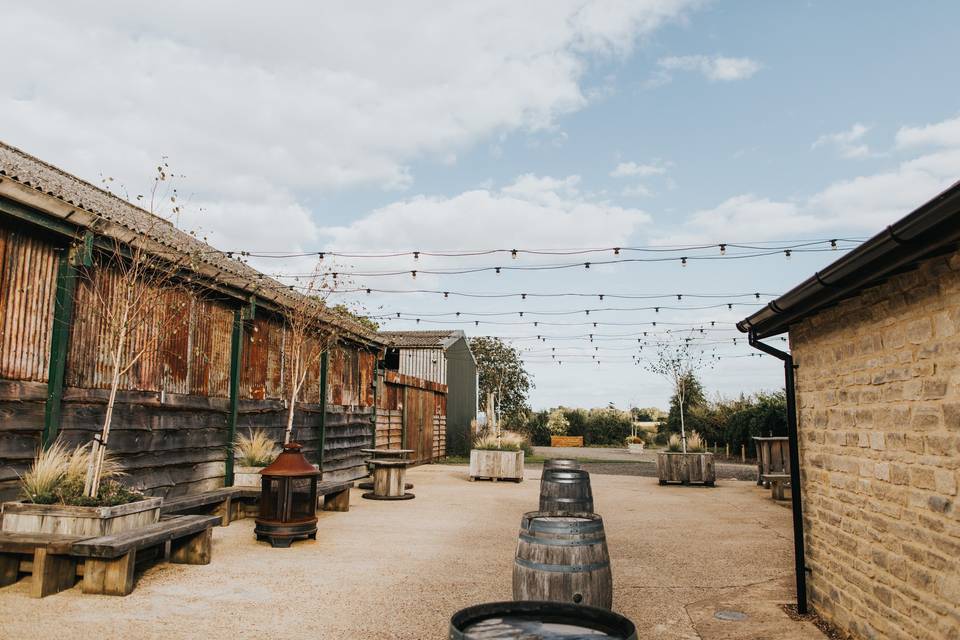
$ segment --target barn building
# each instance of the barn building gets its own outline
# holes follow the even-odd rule
[[[408,375],[447,385],[446,409],[447,452],[456,455],[467,455],[472,440],[471,421],[476,420],[478,407],[478,374],[476,361],[470,349],[466,334],[462,331],[443,330],[439,331],[395,331],[381,332],[381,336],[389,341],[385,361],[387,370],[395,370],[404,375]]]
[[[93,310],[115,287],[119,273],[109,258],[133,247],[182,265],[176,289],[155,292],[163,301],[163,320],[135,333],[130,339],[155,346],[122,375],[109,444],[128,474],[127,483],[152,495],[171,497],[232,484],[234,435],[258,427],[282,442],[291,372],[285,350],[289,335],[284,312],[303,299],[286,287],[131,203],[0,142],[0,499],[16,497],[18,476],[29,466],[39,447],[59,438],[71,445],[89,441],[102,426],[110,385],[107,325]],[[383,358],[386,339],[347,316],[326,312],[322,321],[339,335],[338,343],[308,369],[295,414],[294,437],[328,480],[350,480],[367,475],[362,450],[375,444],[378,408],[387,414],[398,409],[407,387],[429,387],[433,404],[443,406],[446,387],[408,376],[377,384],[377,362]],[[426,412],[409,418],[430,421],[430,425],[407,425],[442,442],[444,435]]]
[[[806,595],[817,613],[857,638],[960,638],[960,373],[960,182],[738,324],[754,345],[785,360],[790,425],[798,440],[799,485],[793,488],[793,508],[803,516],[795,525],[800,578],[806,574]],[[761,340],[788,332],[791,354],[779,354]]]

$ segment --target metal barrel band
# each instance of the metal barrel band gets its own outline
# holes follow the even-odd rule
[[[567,546],[571,547],[584,546],[589,546],[601,544],[605,542],[605,536],[597,538],[578,540],[544,538],[536,537],[521,533],[519,539],[529,543],[548,546]]]
[[[550,525],[534,522],[527,528],[528,531],[535,532],[563,534],[591,533],[604,530],[601,522],[592,522],[580,524],[574,523],[559,525]]]
[[[594,571],[610,567],[609,561],[596,563],[572,565],[568,565],[546,564],[534,562],[518,557],[514,559],[518,565],[535,570],[560,573],[578,573]]]

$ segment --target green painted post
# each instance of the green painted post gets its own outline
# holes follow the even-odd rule
[[[51,335],[51,350],[48,371],[48,388],[41,443],[44,448],[50,446],[57,438],[60,424],[66,364],[70,334],[74,313],[76,287],[80,266],[89,267],[93,265],[93,254],[94,236],[92,232],[86,231],[78,244],[61,251],[58,261],[58,266],[53,324]]]
[[[372,432],[371,437],[371,448],[376,449],[377,407],[379,380],[379,359],[375,355],[374,362],[374,372],[372,385],[373,389],[373,401],[371,419]]]
[[[44,448],[48,447],[56,440],[59,431],[67,354],[74,307],[76,283],[78,275],[72,251],[62,250],[59,257],[58,264],[53,322],[51,337],[51,348],[48,372],[48,386],[41,443]]]
[[[324,469],[325,431],[327,400],[327,386],[329,359],[329,352],[325,351],[321,357],[320,382],[320,421],[319,432],[320,440],[318,457],[321,473]]]
[[[231,344],[230,389],[228,426],[228,438],[225,468],[225,486],[233,486],[234,480],[234,444],[238,414],[240,377],[240,363],[242,352],[243,320],[241,310],[236,310],[234,316]]]

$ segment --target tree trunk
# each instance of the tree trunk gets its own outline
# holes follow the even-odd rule
[[[285,431],[284,444],[287,444],[291,441],[293,426],[294,413],[296,401],[297,390],[295,388],[291,395],[288,410],[287,422]]]
[[[108,442],[114,408],[121,375],[121,362],[125,341],[125,332],[122,332],[118,338],[118,344],[114,359],[114,366],[112,375],[110,392],[103,425],[99,440],[94,439],[92,443],[90,458],[84,489],[84,495],[95,498],[98,493],[102,465],[106,446]],[[124,320],[128,317],[125,310]]]

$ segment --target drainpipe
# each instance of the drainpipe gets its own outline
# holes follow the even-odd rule
[[[782,360],[784,364],[787,422],[789,449],[792,511],[797,602],[798,613],[804,614],[808,613],[807,600],[806,575],[800,477],[799,448],[796,406],[794,367],[792,355],[761,342],[757,339],[755,331],[751,328],[748,335],[751,346],[767,354]]]

